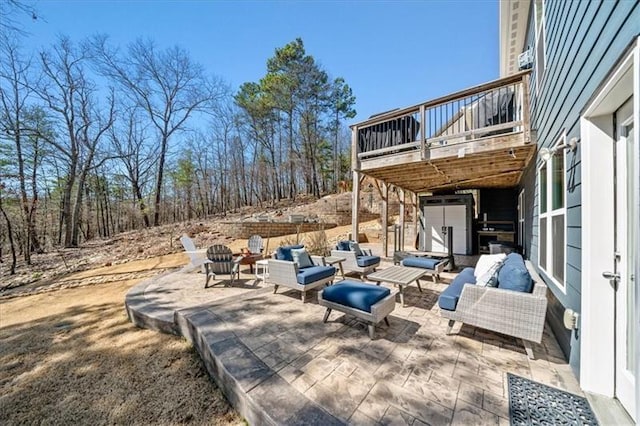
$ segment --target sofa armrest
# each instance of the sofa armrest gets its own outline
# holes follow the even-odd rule
[[[472,285],[465,285],[462,290],[455,312],[460,321],[505,334],[537,342],[541,341],[546,313],[547,302],[546,293],[541,295],[539,291],[535,293],[524,293],[497,288]]]

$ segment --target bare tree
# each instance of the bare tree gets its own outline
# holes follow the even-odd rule
[[[99,110],[95,87],[88,79],[85,66],[88,59],[87,51],[83,48],[75,48],[68,38],[62,36],[50,51],[41,51],[40,59],[44,79],[35,91],[57,120],[60,135],[64,134],[63,138],[49,137],[46,141],[54,147],[67,166],[63,195],[61,220],[64,224],[64,243],[66,247],[78,245],[79,232],[84,186],[89,172],[93,167],[98,144],[107,130],[112,126],[115,116],[113,96],[110,97],[108,110],[105,114]],[[76,188],[76,196],[74,201],[72,192]]]
[[[147,143],[148,135],[148,130],[140,118],[139,111],[135,106],[127,110],[119,126],[114,126],[111,130],[111,137],[114,148],[124,167],[126,179],[129,181],[134,199],[142,216],[144,226],[148,228],[150,223],[147,206],[145,201],[144,190],[148,184],[157,162],[159,146]]]
[[[21,205],[22,220],[26,236],[23,250],[25,261],[31,265],[31,252],[41,250],[36,231],[36,212],[38,200],[37,183],[37,171],[41,157],[40,134],[47,132],[47,121],[42,110],[28,106],[28,101],[33,94],[30,86],[32,78],[28,72],[32,67],[31,60],[22,58],[18,49],[18,41],[7,36],[0,39],[0,137],[11,141],[15,149],[15,155],[12,159],[17,166],[17,175]],[[29,182],[31,187],[28,193],[27,186]],[[30,167],[31,171],[27,177]]]
[[[169,146],[169,141],[173,134],[182,129],[189,118],[196,113],[201,112],[206,113],[227,94],[226,87],[217,78],[207,78],[201,65],[195,63],[184,49],[175,47],[159,51],[151,41],[139,40],[129,46],[128,51],[124,54],[108,46],[106,36],[93,38],[92,45],[100,72],[116,81],[130,98],[147,113],[149,119],[159,134],[160,144],[155,192],[154,226],[160,225],[160,207],[166,158]]]

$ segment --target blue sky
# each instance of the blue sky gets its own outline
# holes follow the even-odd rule
[[[32,2],[42,19],[31,21],[26,17],[22,18],[24,28],[29,34],[25,41],[27,49],[50,45],[58,34],[65,34],[77,41],[96,33],[107,33],[116,44],[125,45],[139,37],[150,37],[161,47],[181,45],[210,72],[223,78],[235,89],[245,81],[256,81],[265,74],[267,59],[273,55],[275,49],[299,37],[303,39],[307,51],[334,77],[342,76],[352,88],[357,99],[356,107],[358,114],[353,122],[365,119],[372,114],[394,108],[411,105],[497,78],[499,74],[498,33],[498,1],[186,1],[124,1],[85,0],[65,1],[44,0]]]

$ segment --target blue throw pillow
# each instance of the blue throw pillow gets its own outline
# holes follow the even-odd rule
[[[500,269],[498,273],[498,288],[529,293],[532,291],[533,283],[530,275],[524,264],[522,266],[511,263],[505,263]]]
[[[298,264],[299,268],[304,268],[309,267],[314,265],[308,253],[303,247],[299,249],[291,249],[292,258],[294,262]]]
[[[276,254],[276,259],[278,260],[293,261],[293,258],[291,252],[292,249],[300,249],[304,247],[304,245],[300,244],[296,245],[284,246],[282,246],[277,249]]]
[[[350,241],[346,241],[342,240],[344,241],[339,241],[337,244],[337,250],[344,251],[350,251],[350,247],[349,245]]]

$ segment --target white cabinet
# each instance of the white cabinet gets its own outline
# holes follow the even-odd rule
[[[423,221],[422,249],[426,251],[448,253],[448,239],[443,231],[443,227],[453,227],[453,254],[470,254],[472,246],[470,241],[471,229],[471,212],[469,204],[448,204],[444,203],[436,204],[430,204],[424,205],[422,221]]]

